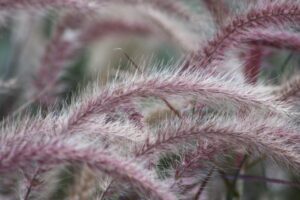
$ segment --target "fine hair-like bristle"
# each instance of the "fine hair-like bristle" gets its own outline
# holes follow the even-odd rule
[[[297,198],[298,179],[300,166],[300,134],[299,111],[300,79],[298,73],[300,42],[299,32],[300,16],[300,0],[235,1],[221,0],[185,1],[181,0],[0,0],[0,70],[1,74],[0,89],[0,199],[21,199],[26,200],[45,199],[150,200],[167,200],[234,199],[240,197],[251,199],[274,198],[278,199]],[[280,193],[268,184],[281,184]],[[267,187],[258,187],[253,181],[268,183]]]

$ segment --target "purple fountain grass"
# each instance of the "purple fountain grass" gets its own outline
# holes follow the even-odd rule
[[[263,54],[263,50],[262,47],[255,45],[249,45],[249,49],[246,50],[245,55],[241,56],[244,61],[244,69],[246,80],[248,83],[253,84],[257,83],[258,77],[260,70],[262,59]]]
[[[119,31],[123,33],[126,32],[133,32],[137,33],[146,34],[150,31],[147,26],[142,26],[139,24],[133,24],[123,23],[120,21],[109,20],[107,21],[102,21],[97,24],[91,24],[83,33],[69,41],[64,38],[66,32],[69,28],[73,26],[74,22],[78,23],[78,22],[82,21],[77,16],[71,15],[67,15],[58,25],[55,32],[53,37],[49,43],[44,55],[41,66],[38,71],[34,83],[34,87],[35,85],[38,94],[46,89],[46,95],[40,95],[39,102],[46,105],[53,105],[58,95],[58,91],[56,91],[60,88],[60,84],[58,82],[61,74],[64,73],[66,67],[68,67],[68,63],[72,62],[78,53],[79,50],[83,48],[88,43],[93,41],[97,38]]]
[[[144,76],[140,77],[136,76],[131,79],[126,80],[108,88],[100,90],[95,87],[92,91],[88,91],[81,99],[73,100],[77,102],[72,109],[72,113],[70,113],[68,122],[70,127],[79,125],[90,117],[102,113],[108,113],[113,111],[121,105],[126,104],[128,100],[132,100],[150,97],[165,97],[169,96],[176,97],[180,97],[188,95],[197,96],[197,101],[211,105],[224,105],[224,102],[242,108],[248,109],[256,107],[266,111],[271,111],[275,113],[280,113],[286,116],[289,112],[289,106],[283,102],[276,101],[276,98],[264,94],[259,92],[250,86],[246,86],[236,85],[223,77],[214,77],[208,74],[196,72],[193,74],[188,73],[180,74],[179,71],[173,72],[168,71],[157,74]]]
[[[147,136],[146,132],[142,132],[139,127],[134,124],[130,121],[125,121],[121,122],[117,121],[111,122],[107,122],[107,117],[98,115],[90,115],[86,117],[84,122],[79,123],[70,125],[70,119],[74,111],[71,111],[69,116],[65,116],[64,121],[60,124],[61,128],[59,133],[62,134],[72,135],[76,135],[80,134],[90,136],[88,137],[93,138],[96,140],[98,136],[100,141],[101,145],[119,146],[120,144],[124,147],[119,150],[126,154],[130,153],[133,144],[137,145],[142,143]]]
[[[64,142],[60,139],[56,140],[52,139],[45,143],[30,141],[32,142],[24,141],[15,141],[15,147],[1,145],[0,158],[0,172],[7,172],[19,168],[26,168],[34,162],[35,162],[39,165],[56,165],[70,163],[81,163],[86,164],[93,169],[99,170],[117,179],[122,180],[130,184],[139,191],[140,191],[149,198],[152,199],[171,200],[176,199],[174,195],[167,191],[161,183],[154,180],[148,171],[144,170],[132,161],[125,161],[121,158],[108,152],[90,147],[82,147],[83,143],[73,143],[69,141]]]
[[[242,57],[245,62],[244,71],[247,83],[254,84],[257,82],[258,75],[260,68],[261,63],[262,51],[260,47],[258,46],[252,45],[248,51],[247,49],[246,55]],[[224,22],[229,16],[231,14],[226,6],[225,2],[221,1],[222,2],[217,3],[212,0],[204,0],[205,3],[214,18],[215,23],[220,26],[221,26],[225,23]]]
[[[189,21],[193,20],[196,16],[197,15],[193,14],[187,6],[181,2],[177,0],[174,1],[170,0],[161,1],[161,0],[136,0],[110,0],[107,2],[112,3],[122,3],[134,5],[139,5],[144,6],[148,5],[161,10],[162,11],[166,12],[171,15],[175,15],[181,18]]]
[[[211,144],[207,141],[201,142],[199,139],[196,150],[188,151],[182,156],[182,162],[177,166],[176,166],[174,174],[175,178],[175,180],[177,180],[184,177],[190,177],[196,175],[197,173],[201,173],[201,169],[205,168],[208,163],[209,166],[210,162],[214,162],[216,156],[223,154],[223,150],[225,153],[225,147],[222,147],[222,145],[216,141],[211,142]]]
[[[212,0],[203,0],[203,1],[210,12],[213,18],[216,25],[222,25],[226,19],[229,15],[229,11],[227,6],[224,0],[218,0],[220,1]]]
[[[141,9],[141,11],[146,18],[149,18],[152,23],[158,27],[158,29],[163,33],[158,35],[165,35],[168,39],[169,40],[175,44],[177,44],[185,53],[189,53],[194,51],[199,48],[198,47],[196,43],[198,42],[200,38],[192,31],[188,29],[190,28],[177,23],[176,19],[172,20],[173,19],[166,15],[164,13],[154,9]]]
[[[190,20],[194,19],[195,14],[192,14],[186,6],[186,5],[178,1],[173,1],[167,0],[163,1],[157,0],[146,1],[134,0],[115,0],[111,1],[105,0],[96,0],[98,1],[90,0],[0,0],[0,9],[5,9],[5,10],[22,8],[20,9],[29,8],[37,8],[35,7],[50,8],[52,7],[57,8],[68,8],[75,9],[81,11],[90,11],[94,12],[101,7],[106,6],[109,4],[118,3],[118,4],[122,3],[132,5],[149,5],[161,10],[180,17],[183,19]]]
[[[154,14],[154,10],[140,10],[133,8],[135,10],[142,12],[140,20],[136,19],[135,20],[129,19],[122,19],[114,17],[99,19],[86,24],[83,29],[78,38],[78,43],[84,45],[89,44],[97,39],[98,40],[103,37],[108,36],[112,34],[134,34],[143,36],[147,36],[151,35],[162,38],[162,39],[172,41],[173,38],[173,43],[180,41],[179,43],[181,48],[186,51],[190,50],[190,44],[183,44],[188,41],[184,40],[183,42],[179,34],[174,33],[175,28],[168,28],[167,25],[171,23],[171,20],[164,17],[164,14],[158,11],[155,12],[158,16]],[[170,39],[170,35],[173,37]]]
[[[295,51],[299,51],[300,49],[300,34],[298,33],[293,32],[289,31],[278,31],[270,29],[256,29],[251,32],[251,34],[245,36],[243,40],[241,41],[248,43],[261,46],[264,47],[271,47],[281,49],[285,49]]]
[[[144,117],[138,110],[137,112],[136,106],[130,103],[126,103],[128,104],[123,104],[123,108],[122,110],[121,108],[122,112],[127,113],[128,117],[129,120],[134,123],[137,127],[141,129],[145,128]]]
[[[63,86],[58,82],[61,76],[72,61],[74,62],[74,58],[78,55],[78,52],[84,48],[88,44],[102,36],[108,35],[111,33],[117,34],[118,32],[124,34],[132,33],[144,35],[150,33],[151,29],[147,26],[135,23],[130,24],[130,23],[115,20],[101,21],[95,24],[92,24],[82,33],[68,41],[64,37],[67,30],[71,26],[70,22],[70,18],[75,16],[66,16],[67,19],[62,21],[58,26],[56,31],[47,48],[43,57],[41,66],[38,71],[36,77],[37,77],[34,81],[34,85],[36,89],[35,95],[37,95],[41,92],[45,93],[45,95],[38,95],[40,96],[38,100],[42,105],[46,105],[51,106],[57,100],[59,89]],[[76,17],[72,20],[78,22],[78,18]]]
[[[115,152],[119,152],[123,156],[131,155],[134,150],[133,146],[142,144],[149,134],[145,130],[141,131],[140,129],[130,122],[125,120],[121,121],[110,122],[106,121],[108,117],[104,115],[89,116],[89,118],[76,126],[68,126],[68,112],[65,112],[58,117],[55,113],[49,114],[45,117],[25,118],[18,120],[12,124],[7,125],[7,128],[2,128],[2,134],[0,136],[0,140],[2,144],[13,148],[15,141],[22,140],[29,142],[37,137],[46,140],[56,137],[61,137],[72,138],[83,137],[87,140],[93,141],[99,145],[113,148],[116,147],[122,146],[122,148],[116,148]]]
[[[81,0],[1,0],[0,3],[0,9],[3,10],[19,9],[32,8],[49,8],[53,7],[60,8],[66,8],[75,9],[81,11],[94,11],[96,7],[97,9],[97,4],[93,1],[89,0],[85,1]]]
[[[198,140],[196,148],[192,150],[188,149],[181,156],[182,158],[178,165],[174,166],[174,179],[171,186],[172,190],[177,191],[181,194],[185,196],[187,195],[192,196],[197,196],[191,190],[198,186],[199,188],[198,193],[201,187],[202,192],[210,179],[212,174],[208,173],[205,177],[203,172],[207,173],[205,172],[209,167],[212,172],[217,165],[215,161],[217,157],[222,157],[219,155],[223,155],[223,151],[225,152],[221,144],[217,144],[217,141],[213,141],[210,145],[208,141],[203,141]]]
[[[83,21],[79,15],[67,14],[57,25],[54,33],[51,40],[46,47],[45,52],[42,58],[41,65],[38,69],[36,76],[34,80],[33,85],[36,91],[33,92],[33,99],[37,98],[40,104],[47,106],[51,106],[57,99],[58,93],[61,87],[58,84],[59,79],[64,72],[66,66],[73,60],[74,56],[74,52],[76,48],[77,44],[73,38],[66,38],[66,32],[69,28],[73,27],[77,27]]]
[[[57,137],[64,139],[65,138],[83,138],[88,141],[93,141],[93,144],[97,144],[97,146],[102,146],[108,148],[117,148],[113,152],[118,152],[122,155],[126,156],[130,155],[133,150],[132,146],[140,144],[145,140],[147,134],[141,132],[129,122],[107,122],[107,116],[100,117],[99,114],[96,118],[91,118],[75,128],[64,131],[65,120],[66,118],[66,112],[62,116],[58,116],[50,114],[45,117],[35,117],[35,119],[29,118],[13,123],[16,124],[3,130],[0,138],[1,144],[6,146],[9,148],[14,148],[14,144],[18,141],[28,142],[29,143],[39,138],[43,142],[48,143],[47,141]],[[38,175],[50,170],[46,168],[45,170],[39,170]],[[118,149],[121,144],[122,148]],[[80,140],[81,144],[84,140]]]
[[[133,33],[139,35],[146,36],[152,34],[154,34],[155,30],[155,28],[151,27],[151,25],[143,23],[136,21],[130,22],[130,20],[126,21],[127,20],[113,19],[107,19],[105,20],[101,20],[93,22],[95,23],[88,24],[79,37],[79,42],[83,44],[87,44],[94,41],[96,39],[113,34],[128,34]]]
[[[297,173],[300,168],[300,142],[298,114],[300,80],[298,76],[277,86],[263,86],[264,82],[257,82],[262,60],[269,65],[269,60],[263,60],[264,53],[271,48],[293,51],[294,56],[300,49],[300,35],[297,28],[300,23],[300,0],[251,1],[251,6],[234,16],[225,1],[202,0],[209,12],[192,8],[193,4],[182,1],[164,0],[0,0],[0,10],[10,13],[22,10],[27,16],[33,12],[38,20],[36,26],[29,34],[44,36],[44,28],[50,28],[53,32],[42,54],[24,54],[36,48],[21,45],[28,43],[15,41],[24,32],[22,27],[16,29],[16,36],[4,38],[13,41],[0,41],[1,51],[11,54],[18,53],[10,58],[9,66],[18,65],[13,69],[6,67],[0,69],[6,73],[2,80],[9,80],[19,66],[35,66],[37,59],[41,59],[34,77],[29,89],[25,85],[12,92],[17,103],[8,102],[12,108],[6,108],[5,99],[0,99],[3,108],[13,114],[7,115],[0,110],[0,117],[6,119],[1,123],[0,145],[0,174],[15,173],[17,184],[3,184],[5,189],[15,192],[10,199],[21,195],[24,200],[46,198],[55,195],[56,189],[63,190],[63,198],[92,198],[97,196],[101,199],[111,198],[128,199],[156,199],[167,200],[204,198],[203,192],[207,192],[207,198],[212,198],[210,190],[206,190],[214,176],[213,172],[218,170],[225,182],[227,197],[237,194],[243,196],[236,188],[240,184],[237,179],[242,178],[243,166],[249,166],[246,158],[269,159],[278,163],[284,170]],[[91,66],[96,66],[106,58],[95,47],[111,45],[110,40],[104,41],[108,37],[118,38],[122,35],[153,39],[146,42],[137,39],[145,50],[158,50],[159,56],[151,61],[141,60],[147,65],[140,67],[126,52],[122,54],[135,69],[129,69],[121,61],[114,77],[101,71],[100,80],[89,85],[64,103],[62,96],[74,90],[68,91],[63,78],[67,71],[74,73],[87,67],[81,63],[71,68],[85,50],[92,55]],[[209,40],[203,41],[201,36],[210,31],[198,24],[201,16],[210,12],[219,31]],[[57,183],[63,175],[46,176],[54,171],[66,170],[76,179],[62,188]],[[10,30],[29,23],[13,17]],[[227,169],[236,168],[238,163],[237,172],[231,185]],[[175,56],[168,64],[158,64],[157,58]],[[99,187],[94,184],[100,176],[106,177],[105,184]],[[288,184],[293,183],[263,177],[259,180]],[[0,178],[0,198],[2,199],[2,185],[9,177]],[[21,101],[27,91],[31,92],[28,102]],[[130,50],[139,50],[131,43],[127,43]],[[0,87],[14,90],[3,82]],[[213,192],[218,191],[219,187],[217,183],[212,188]],[[95,76],[88,71],[83,78]],[[57,14],[53,25],[52,10]],[[256,178],[245,175],[244,179]],[[27,113],[20,114],[27,107]],[[222,194],[215,199],[223,198]],[[106,84],[101,87],[99,82]],[[39,48],[45,45],[38,44]]]
[[[60,76],[64,71],[65,66],[77,56],[79,50],[84,48],[88,44],[105,36],[118,33],[123,34],[133,33],[143,35],[155,34],[157,27],[152,27],[150,23],[136,21],[130,22],[130,20],[111,19],[109,20],[99,20],[99,22],[90,23],[84,27],[84,30],[76,37],[69,41],[65,39],[65,33],[69,28],[73,26],[71,21],[79,24],[82,16],[70,15],[72,16],[66,16],[58,26],[56,31],[46,50],[34,84],[37,89],[38,95],[40,91],[44,95],[39,95],[39,102],[46,105],[51,105],[56,101],[57,93],[60,88],[57,82]],[[169,23],[165,22],[159,22],[165,19],[158,17],[151,16],[152,20],[158,24],[160,24],[160,28],[163,28]],[[166,38],[171,34],[175,41],[181,41],[180,36],[173,35],[174,31],[171,29],[165,28]],[[184,49],[191,49],[191,43],[185,46],[186,42],[181,42]],[[161,5],[164,7],[170,4],[160,3],[154,1],[153,4]],[[134,2],[128,1],[124,1],[131,4]],[[47,92],[43,91],[47,89]]]
[[[35,90],[32,99],[38,98],[39,103],[46,106],[51,106],[56,102],[59,95],[59,91],[64,87],[59,81],[61,76],[72,61],[74,61],[78,54],[82,50],[89,44],[106,36],[119,35],[125,34],[126,35],[134,34],[144,36],[152,35],[161,37],[161,33],[163,32],[165,40],[173,40],[174,43],[179,41],[183,49],[188,52],[195,48],[191,45],[192,41],[187,42],[186,40],[182,39],[181,32],[173,35],[174,31],[171,27],[167,27],[168,20],[159,15],[158,17],[150,11],[143,15],[149,18],[149,16],[154,23],[149,23],[146,21],[140,20],[112,19],[102,19],[96,20],[91,23],[86,22],[81,31],[72,38],[65,37],[67,30],[83,22],[82,16],[68,15],[58,24],[54,34],[46,49],[40,66],[38,70],[33,84],[36,89]]]
[[[296,75],[298,76],[295,76],[289,81],[285,83],[277,88],[273,90],[273,94],[281,101],[292,101],[298,98],[299,97],[300,87],[300,76]]]
[[[264,28],[270,26],[277,26],[281,27],[288,24],[295,23],[300,21],[300,8],[298,3],[288,2],[276,3],[267,2],[264,4],[256,7],[252,7],[246,14],[238,15],[232,19],[230,23],[222,28],[216,35],[193,56],[197,61],[197,66],[206,68],[215,61],[222,60],[224,59],[224,55],[227,50],[240,44],[241,40],[244,35],[250,34],[251,30],[259,28]]]
[[[137,153],[138,158],[142,156],[146,158],[152,154],[157,155],[169,149],[173,150],[173,151],[179,147],[192,141],[205,139],[206,140],[219,141],[224,144],[224,143],[232,145],[232,148],[239,149],[243,149],[261,154],[268,153],[269,158],[273,158],[279,162],[298,170],[300,164],[299,149],[298,145],[300,141],[300,139],[297,128],[291,128],[291,124],[281,121],[283,119],[269,116],[267,119],[260,118],[256,115],[251,114],[245,118],[225,119],[227,120],[215,119],[207,120],[202,123],[197,120],[186,119],[183,121],[176,123],[172,122],[159,130],[157,134],[157,139],[153,139],[146,140],[145,144]]]

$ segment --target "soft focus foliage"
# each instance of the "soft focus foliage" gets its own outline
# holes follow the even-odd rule
[[[75,200],[126,200],[151,199],[155,200],[254,199],[297,199],[300,195],[300,128],[299,124],[300,88],[299,60],[300,42],[300,0],[188,0],[0,0],[0,92],[1,133],[0,138],[0,200],[60,199]]]

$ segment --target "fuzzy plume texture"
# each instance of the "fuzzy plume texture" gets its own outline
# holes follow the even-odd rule
[[[106,200],[138,200],[142,199],[169,200],[236,199],[240,197],[247,199],[271,199],[277,195],[281,199],[299,197],[300,144],[299,101],[300,89],[299,60],[300,40],[300,0],[255,1],[245,0],[234,2],[222,0],[193,0],[189,1],[171,0],[0,0],[1,21],[0,58],[0,114],[1,118],[0,149],[0,199],[20,199],[27,200],[50,199],[85,200],[89,199]],[[279,192],[268,184],[283,186]],[[258,182],[263,190],[257,188],[253,181]]]

